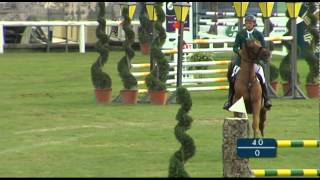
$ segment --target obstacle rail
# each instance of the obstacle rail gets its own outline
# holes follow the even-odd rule
[[[274,176],[320,176],[320,169],[254,169],[250,171],[252,172],[252,174],[257,177]]]
[[[187,75],[202,74],[206,74],[223,73],[227,73],[227,69],[213,69],[211,70],[194,70],[186,71],[182,71],[182,73]],[[146,76],[150,74],[150,72],[136,72],[132,73],[133,75],[133,76],[137,77]],[[167,74],[170,75],[176,75],[177,73],[177,71],[171,71]]]
[[[223,160],[223,173],[224,177],[250,177],[254,176],[259,177],[266,176],[270,177],[271,176],[320,176],[320,168],[310,169],[299,169],[295,168],[289,169],[253,169],[249,168],[249,158],[254,156],[243,157],[237,154],[237,150],[238,146],[236,145],[239,138],[248,138],[248,132],[250,128],[249,122],[247,118],[225,118],[223,125],[223,142],[222,146]],[[275,143],[276,148],[319,148],[320,140],[276,140],[276,145]],[[271,146],[261,146],[257,147],[255,143],[253,146],[249,146],[245,148],[271,148]]]
[[[236,15],[236,13],[234,12],[212,12],[208,11],[207,13],[206,11],[206,15],[218,16],[231,17],[235,17]],[[285,13],[272,13],[271,16],[274,17],[286,17]],[[253,13],[253,15],[260,17],[262,17],[262,13]]]
[[[233,26],[237,23],[231,22],[214,22],[210,19],[201,19],[198,21],[202,24],[200,25],[209,25],[224,26]],[[286,27],[285,25],[275,24],[273,22],[272,26],[275,27]],[[264,25],[259,25],[256,27],[264,27]]]
[[[228,90],[229,88],[229,86],[211,86],[207,87],[187,87],[185,88],[189,90],[187,91],[208,91],[223,90]],[[149,91],[146,89],[139,89],[138,92],[141,93],[146,93]],[[176,88],[167,88],[167,91],[170,92],[175,92],[176,90]]]
[[[182,65],[184,67],[206,66],[219,65],[226,65],[231,62],[227,60],[219,60],[221,61],[216,61],[194,62],[183,62]],[[186,40],[186,44],[204,44],[223,43],[234,42],[234,38],[229,38],[227,39],[195,39],[191,41]],[[202,48],[200,49],[183,49],[184,54],[188,53],[203,52],[212,52],[219,53],[232,52],[232,48]],[[182,73],[183,77],[184,75],[207,74],[226,73],[228,69],[215,69],[211,70],[184,70]],[[220,78],[190,79],[182,79],[182,83],[197,83],[222,82],[227,82],[227,77],[218,77]],[[189,87],[188,91],[189,90],[194,91],[219,90],[223,90],[228,89],[228,86],[221,86],[216,88],[214,87]],[[287,40],[291,40],[294,38],[291,36],[272,36],[270,37],[265,37],[265,41]],[[151,66],[148,62],[143,64],[132,64],[131,67],[134,68],[147,68]],[[143,77],[147,76],[150,72],[133,72],[132,74],[136,77]],[[177,53],[177,49],[169,49],[161,51],[165,54],[169,54],[169,55]],[[169,79],[165,84],[176,84],[176,79]],[[169,63],[169,67],[176,67],[178,63],[174,62],[175,63]],[[168,72],[170,76],[177,74],[176,70]],[[144,85],[145,81],[143,80],[138,81],[138,85]],[[144,89],[140,89],[138,93],[148,92]],[[175,88],[169,88],[168,91],[175,91]]]
[[[320,169],[252,169],[251,171],[253,175],[258,177],[269,176],[320,176]],[[320,140],[277,140],[277,148],[292,148],[311,147],[309,148],[319,147],[320,141]]]
[[[277,140],[277,146],[278,148],[287,147],[319,147],[320,141],[320,140]]]
[[[230,61],[228,60],[223,60],[219,61],[213,61],[197,62],[183,62],[182,65],[185,66],[202,66],[219,65],[226,65],[230,63]],[[151,67],[149,66],[151,65],[146,63],[144,64],[132,64],[132,68]],[[172,67],[177,66],[177,64],[175,63],[169,63],[169,66]]]
[[[206,66],[223,65],[227,65],[231,62],[228,60],[221,60],[220,61],[216,61],[194,62],[184,62],[183,61],[182,66],[187,67]],[[219,77],[215,78],[209,78],[187,79],[182,79],[182,83],[197,83],[222,82],[227,82],[227,78],[225,77]],[[210,74],[227,73],[227,69],[211,69],[209,70],[197,70],[183,71],[182,73],[183,75],[206,74]],[[230,87],[226,86],[210,86],[208,87],[188,87],[187,89],[190,91],[201,91],[220,90],[226,90]],[[134,68],[149,68],[151,64],[147,63],[144,63],[146,64],[132,64],[131,67]],[[151,72],[133,72],[132,74],[136,77],[142,77],[146,76]],[[174,84],[176,83],[176,79],[168,79],[165,84]],[[171,67],[175,67],[178,65],[175,63],[169,63],[170,68]],[[139,89],[138,92],[141,93],[147,92],[147,90],[145,89]],[[176,90],[176,88],[168,88],[168,92],[172,92]],[[145,82],[144,80],[142,81],[138,81],[138,85],[142,85],[146,83]],[[176,71],[171,71],[170,70],[169,75],[176,75]]]

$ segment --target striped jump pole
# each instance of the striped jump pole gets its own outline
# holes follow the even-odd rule
[[[219,43],[231,43],[235,41],[235,39],[233,38],[225,38],[223,39],[194,39],[190,41],[186,41],[187,44],[202,44]],[[268,37],[264,37],[264,40],[267,41],[288,41],[293,40],[293,36],[270,36]],[[227,49],[225,48],[213,48],[215,49],[219,49],[219,50],[223,49]],[[168,50],[164,51],[162,52],[172,52]],[[202,49],[206,49],[208,48],[204,48]]]
[[[319,142],[320,140],[277,140],[277,146],[278,148],[289,147],[319,147]]]
[[[219,78],[209,78],[193,79],[182,79],[182,83],[201,83],[218,82],[228,82],[227,77],[221,77]],[[172,84],[176,83],[176,79],[170,79],[166,81],[166,84]],[[138,85],[146,84],[145,83],[145,81],[138,81]]]
[[[320,169],[252,169],[251,171],[253,175],[257,177],[270,176],[320,176]],[[277,148],[282,148],[301,147],[311,147],[309,148],[319,147],[320,141],[320,140],[277,140]]]
[[[183,62],[182,66],[202,66],[219,65],[226,65],[230,63],[232,61],[227,60],[223,60],[221,61],[213,61],[197,62]],[[134,68],[143,68],[150,67],[150,64],[146,63],[144,64],[131,64],[131,67]],[[177,66],[177,64],[175,63],[169,63],[169,66],[172,67]]]
[[[236,24],[232,22],[213,22],[209,19],[207,20],[203,19],[199,21],[201,22],[199,23],[203,23],[203,25],[209,25],[224,26],[233,26]],[[272,24],[273,27],[287,27],[284,25],[276,24]],[[263,25],[259,25],[256,27],[264,27]]]
[[[218,16],[229,17],[234,17],[236,15],[235,12],[206,12],[206,15]],[[271,16],[274,17],[286,17],[285,13],[272,13]],[[253,13],[253,15],[260,17],[262,17],[262,13]]]
[[[253,175],[257,177],[274,176],[320,176],[320,169],[252,169],[251,171]]]
[[[182,74],[186,75],[203,74],[212,74],[223,73],[227,73],[228,70],[226,69],[213,69],[209,70],[194,70],[186,71],[182,71]],[[132,75],[136,77],[141,77],[142,75],[142,77],[146,76],[150,74],[150,72],[133,72]],[[178,73],[175,71],[171,71],[167,74],[170,75],[175,75]]]
[[[229,88],[229,86],[210,86],[206,87],[186,87],[188,91],[208,91],[223,90],[228,90]],[[138,92],[141,93],[145,93],[149,91],[146,89],[139,89]],[[167,88],[167,91],[171,92],[175,92],[176,90],[176,88]]]
[[[203,48],[199,49],[183,49],[183,53],[189,53],[206,52],[223,53],[227,52],[230,52],[234,49],[230,48]],[[162,50],[162,53],[167,54],[176,54],[178,52],[177,49],[169,49],[167,50]]]

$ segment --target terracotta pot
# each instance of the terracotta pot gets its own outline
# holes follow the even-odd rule
[[[270,83],[275,92],[279,91],[278,90],[278,83],[279,85],[278,81],[273,81]]]
[[[291,89],[291,84],[290,84],[287,82],[283,83],[282,82],[283,90],[284,96],[286,92]],[[287,96],[291,96],[292,95],[290,91],[289,95],[288,93]],[[298,82],[297,85],[300,86],[300,84],[302,83]]]
[[[140,50],[142,54],[146,55],[150,54],[150,45],[147,43],[142,43],[144,44],[140,44]]]
[[[284,96],[291,88],[291,84],[290,84],[287,82],[283,83],[282,82],[283,91]],[[287,93],[287,96],[291,96],[291,91],[288,95]]]
[[[306,86],[307,96],[310,98],[315,98],[320,97],[320,88],[319,84],[313,84],[307,83]]]
[[[138,98],[138,90],[121,90],[120,93],[121,99],[123,104],[137,104]]]
[[[167,91],[155,91],[149,90],[149,92],[151,104],[160,105],[164,105],[166,104],[167,96]]]
[[[95,89],[96,101],[98,103],[109,103],[111,99],[112,92],[112,88],[108,88],[104,89]]]

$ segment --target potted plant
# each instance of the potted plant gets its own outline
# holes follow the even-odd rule
[[[109,53],[109,36],[105,34],[106,26],[106,22],[104,17],[105,15],[105,3],[103,2],[99,2],[99,8],[100,10],[98,16],[98,20],[97,20],[99,24],[96,30],[96,35],[98,39],[97,43],[96,44],[96,49],[97,51],[100,55],[94,63],[92,64],[91,69],[91,79],[93,84],[95,88],[96,102],[101,103],[110,102],[112,90],[111,85],[112,87],[112,81],[109,75],[106,73],[102,71],[103,66],[107,61]]]
[[[195,147],[194,140],[185,132],[190,129],[193,121],[192,117],[187,114],[190,110],[192,106],[192,100],[190,94],[187,89],[183,87],[179,87],[177,90],[177,103],[181,104],[181,107],[178,112],[176,116],[176,119],[178,122],[174,129],[174,133],[176,138],[181,144],[181,148],[178,150],[171,156],[169,164],[169,175],[167,175],[171,178],[182,177],[189,177],[189,174],[186,172],[184,167],[186,162],[192,157],[194,156],[196,149],[196,145]]]
[[[274,64],[270,63],[269,64],[269,72],[270,74],[269,79],[270,77],[269,81],[273,89],[274,89],[276,93],[278,89],[278,83],[277,79],[279,75],[279,70]],[[271,53],[274,49],[274,45],[273,41],[269,41],[268,43],[268,47],[267,48],[270,52]],[[269,22],[269,28],[268,33],[273,31],[274,27],[274,25],[271,21],[267,21]],[[262,18],[262,22],[265,24],[266,21],[264,20],[267,18],[263,17]],[[264,35],[266,30],[266,29],[264,27],[263,32]],[[261,63],[260,65],[262,65]]]
[[[272,87],[275,91],[276,93],[278,89],[278,83],[277,79],[279,76],[279,70],[275,65],[270,63],[270,83]]]
[[[156,63],[156,65],[149,75],[145,78],[146,85],[148,89],[149,94],[151,103],[153,104],[162,105],[166,104],[167,96],[166,86],[166,82],[168,77],[169,67],[169,65],[164,55],[161,51],[161,48],[164,43],[166,39],[166,34],[165,30],[162,26],[162,24],[165,20],[165,15],[162,9],[162,3],[156,2],[155,4],[155,8],[157,15],[158,19],[154,22],[155,33],[157,36],[154,41],[151,47],[151,55],[153,59]]]
[[[151,24],[147,16],[146,8],[145,6],[145,2],[140,2],[142,8],[141,9],[139,17],[140,25],[138,28],[138,36],[140,47],[140,49],[141,53],[146,55],[150,53],[150,47],[151,37],[152,39],[150,32]]]
[[[291,48],[291,44],[287,41],[282,41],[282,43],[286,48],[288,53],[283,59],[280,63],[279,70],[281,79],[285,81],[282,83],[284,94],[285,94],[290,90],[291,86],[291,69],[292,69],[290,57]],[[291,33],[291,28],[290,23],[291,25],[291,20],[290,17],[286,25],[288,32],[283,35],[285,36],[289,36]],[[299,84],[299,74],[297,71],[297,81]],[[286,16],[289,17],[288,11],[286,11]],[[288,94],[286,95],[292,95],[290,94],[292,93]],[[298,48],[297,50],[299,50]]]
[[[316,28],[317,22],[317,18],[314,13],[317,10],[314,2],[307,2],[308,8],[306,16],[310,20],[306,27],[307,31],[311,36],[312,37],[310,40],[306,40],[306,42],[305,59],[309,67],[309,72],[307,76],[307,80],[306,86],[307,96],[311,98],[319,97],[320,96],[319,75],[319,56],[316,56],[315,50],[317,45],[319,44],[319,31],[317,27]]]
[[[122,10],[122,14],[124,18],[122,25],[125,33],[125,41],[123,44],[125,51],[125,56],[122,57],[118,64],[117,68],[123,84],[124,88],[124,89],[120,91],[120,96],[123,104],[136,104],[137,102],[138,97],[137,82],[136,78],[130,73],[131,60],[134,56],[134,51],[131,46],[134,42],[135,36],[134,32],[131,27],[131,21],[129,17],[129,12],[128,7],[124,7]]]

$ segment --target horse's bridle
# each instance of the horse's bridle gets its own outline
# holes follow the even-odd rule
[[[255,57],[257,57],[252,60],[257,60],[258,58],[258,56],[262,50],[263,49],[265,48],[261,46],[260,45],[258,52],[256,53],[251,51],[251,52],[254,56]],[[250,49],[247,44],[248,43],[245,43],[246,49]],[[244,59],[245,62],[250,63],[249,61],[245,61]],[[251,58],[252,58],[252,57],[248,57]]]

